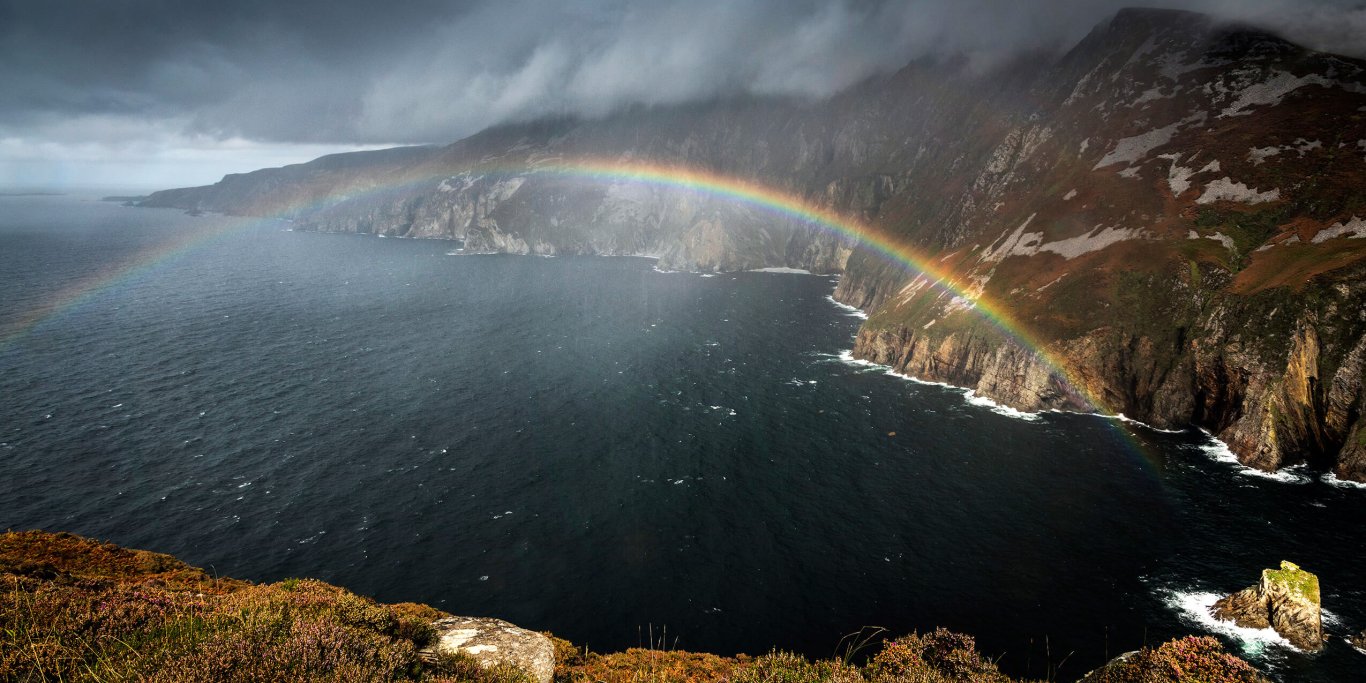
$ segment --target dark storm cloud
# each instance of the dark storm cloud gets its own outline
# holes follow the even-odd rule
[[[1105,0],[849,0],[834,2],[806,0],[586,0],[558,3],[523,0],[412,0],[403,2],[119,0],[0,0],[0,156],[30,153],[38,143],[121,144],[139,136],[174,147],[225,139],[280,143],[370,143],[447,142],[496,123],[551,114],[601,115],[627,104],[669,104],[736,93],[776,94],[819,97],[927,54],[960,54],[984,65],[1025,48],[1064,48],[1128,2]],[[1311,46],[1363,56],[1366,13],[1359,2],[1327,0],[1159,0],[1147,4],[1210,11],[1220,16],[1268,24]]]

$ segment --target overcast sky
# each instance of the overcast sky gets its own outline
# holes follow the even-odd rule
[[[1069,46],[1127,2],[1104,0],[643,0],[582,0],[558,3],[530,0],[411,0],[380,2],[335,0],[0,0],[0,186],[115,185],[159,187],[211,183],[225,173],[308,160],[327,152],[406,144],[451,142],[495,123],[553,114],[600,115],[627,104],[669,104],[734,93],[825,96],[869,75],[890,71],[923,54],[966,54],[984,64],[1025,48]],[[1366,0],[1156,0],[1142,4],[1193,9],[1270,26],[1311,47],[1366,57]]]

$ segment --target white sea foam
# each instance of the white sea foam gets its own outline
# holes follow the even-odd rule
[[[1007,406],[985,397],[979,396],[972,390],[964,390],[964,395],[968,403],[979,406],[986,407],[998,414],[1027,421],[1037,421],[1042,419],[1041,414],[1022,411]]]
[[[852,353],[852,350],[846,350],[834,357],[846,364],[862,368],[871,369],[888,369],[886,366],[869,361],[855,358]]]
[[[1290,484],[1305,484],[1310,482],[1312,478],[1302,473],[1302,467],[1298,466],[1284,469],[1274,472],[1267,472],[1243,465],[1228,446],[1207,431],[1201,429],[1210,441],[1197,447],[1214,460],[1232,465],[1239,474],[1263,478]]]
[[[1241,627],[1232,622],[1216,619],[1209,609],[1224,596],[1211,592],[1164,590],[1161,596],[1162,601],[1176,612],[1183,622],[1209,632],[1221,634],[1233,638],[1238,642],[1243,654],[1255,656],[1263,654],[1268,647],[1295,649],[1291,644],[1273,629],[1255,629]]]
[[[978,396],[974,390],[942,382],[927,380],[906,374],[897,372],[889,366],[868,361],[854,358],[851,351],[846,351],[841,353],[839,357],[842,362],[860,367],[875,368],[881,370],[886,374],[893,377],[918,384],[943,388],[961,393],[967,403],[977,406],[987,408],[1000,415],[1031,422],[1041,420],[1043,414],[1021,411],[1004,405],[985,397]]]
[[[791,274],[812,275],[813,273],[808,270],[788,267],[764,267],[766,268],[752,269],[748,272]]]
[[[1329,472],[1320,479],[1325,483],[1339,488],[1350,489],[1366,489],[1366,483],[1362,483],[1338,478],[1334,473]]]
[[[1161,433],[1174,434],[1179,434],[1185,432],[1185,429],[1162,429],[1128,417],[1121,413],[1117,413],[1112,418],[1118,421],[1125,423],[1138,425],[1152,431]]]
[[[856,317],[867,320],[868,316],[865,312],[858,308],[838,301],[833,298],[833,295],[828,295],[824,298],[837,307],[847,312],[852,317]]]

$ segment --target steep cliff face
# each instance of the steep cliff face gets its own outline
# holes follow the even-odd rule
[[[215,186],[157,193],[148,204],[291,217],[304,229],[463,239],[471,252],[650,255],[671,270],[731,270],[781,265],[844,274],[834,297],[870,312],[854,353],[923,378],[958,384],[1023,410],[1100,407],[1165,427],[1197,424],[1221,436],[1248,465],[1269,469],[1313,459],[1345,478],[1366,480],[1363,374],[1366,308],[1366,64],[1302,49],[1268,34],[1181,12],[1125,9],[1060,58],[1033,54],[983,74],[954,62],[920,62],[821,102],[749,100],[625,112],[599,121],[555,121],[494,128],[444,148],[341,155],[304,165],[230,177]],[[602,168],[625,162],[738,177],[873,226],[950,273],[946,288],[867,247],[802,220],[712,193],[604,173],[575,172],[585,158]],[[988,304],[1009,317],[1009,332],[979,314]]]

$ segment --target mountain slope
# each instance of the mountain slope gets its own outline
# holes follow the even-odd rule
[[[601,121],[559,121],[495,128],[438,150],[338,155],[349,163],[233,176],[214,186],[158,193],[147,204],[289,217],[301,228],[465,240],[467,249],[521,253],[638,254],[658,256],[662,268],[720,271],[778,265],[844,273],[835,298],[870,311],[854,353],[926,379],[951,382],[1024,410],[1099,407],[1164,427],[1194,424],[1215,432],[1248,464],[1269,470],[1308,460],[1366,482],[1366,192],[1366,63],[1302,49],[1267,33],[1173,10],[1124,10],[1059,59],[1035,54],[982,74],[954,61],[913,63],[892,76],[871,80],[826,101],[748,100],[626,112]],[[583,157],[693,169],[751,180],[876,226],[951,271],[958,297],[842,236],[723,197],[623,178],[533,172]],[[1008,312],[1021,336],[1008,335],[972,310],[980,299]]]

